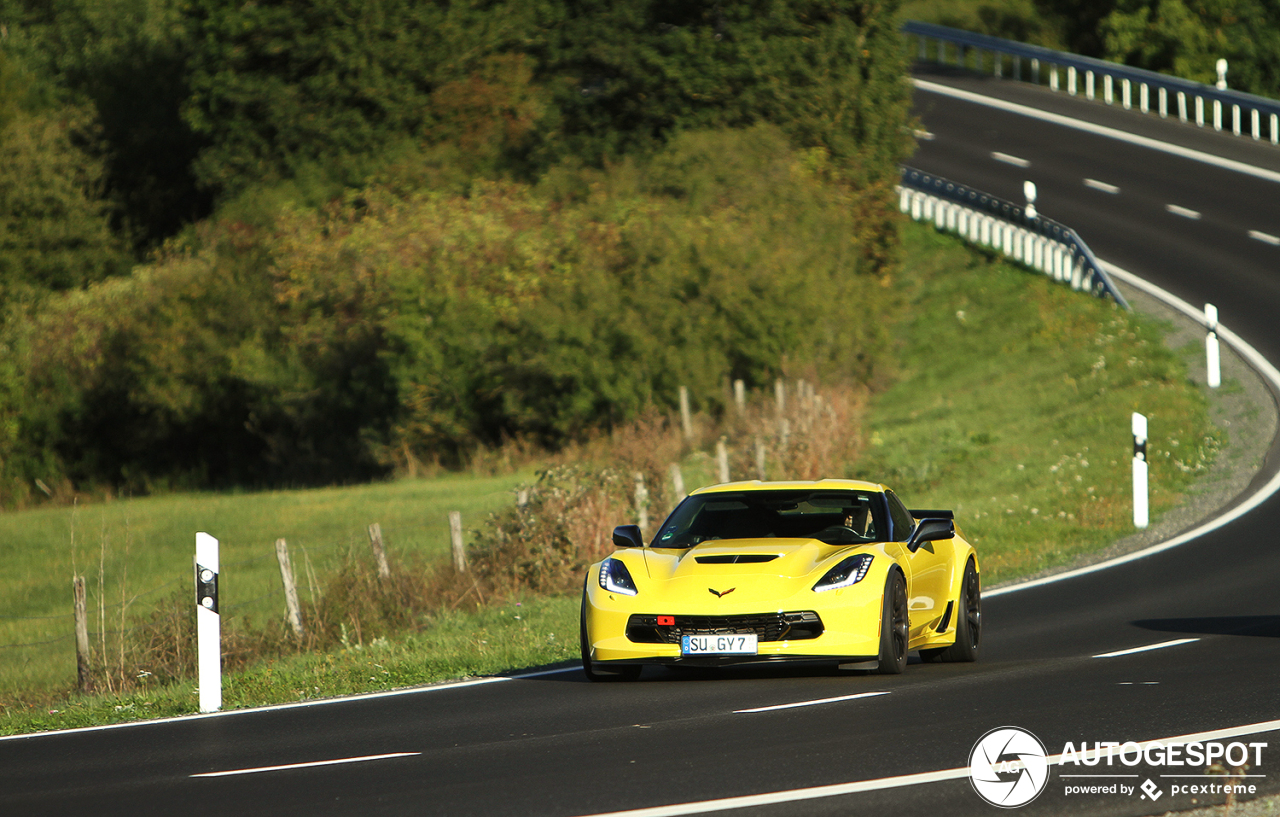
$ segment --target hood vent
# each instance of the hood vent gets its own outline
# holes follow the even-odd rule
[[[709,555],[695,556],[695,561],[699,564],[749,564],[766,563],[778,558],[778,554],[715,554]]]

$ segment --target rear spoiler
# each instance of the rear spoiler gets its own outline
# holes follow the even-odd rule
[[[951,510],[913,510],[908,511],[913,518],[918,519],[954,519],[954,512]]]

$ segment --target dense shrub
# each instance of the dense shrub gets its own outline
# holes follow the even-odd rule
[[[370,478],[419,462],[464,463],[477,448],[520,439],[553,449],[624,424],[650,408],[671,409],[684,385],[698,408],[722,412],[726,378],[764,387],[786,370],[813,372],[819,379],[867,382],[875,377],[888,346],[884,319],[895,307],[889,275],[859,215],[869,196],[842,184],[823,150],[795,151],[777,129],[761,126],[744,131],[685,133],[649,160],[623,162],[604,171],[564,168],[540,186],[476,182],[466,195],[371,186],[320,211],[286,211],[271,230],[226,221],[207,226],[194,250],[177,246],[130,278],[110,280],[33,307],[5,324],[13,386],[7,394],[4,462],[12,501],[34,480],[142,492],[165,486],[311,484]]]

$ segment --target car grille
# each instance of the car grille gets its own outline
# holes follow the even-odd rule
[[[626,633],[629,640],[638,643],[679,644],[683,635],[711,635],[755,633],[759,642],[775,642],[785,640],[800,640],[817,638],[823,633],[824,627],[818,614],[812,611],[715,616],[680,615],[672,616],[674,624],[658,624],[659,615],[635,614],[629,617]]]

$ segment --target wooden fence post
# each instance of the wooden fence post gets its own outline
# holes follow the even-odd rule
[[[300,610],[295,580],[287,548],[286,539],[280,538],[276,540],[275,547],[285,593],[287,620],[297,638],[302,639],[305,633],[301,618]]]
[[[635,482],[634,495],[638,519],[638,524],[642,531],[646,531],[649,527],[648,510],[649,495],[642,472],[637,471],[634,475]]]
[[[451,511],[449,515],[449,519],[453,564],[456,571],[463,574],[468,569],[462,528],[461,515],[459,511]]]
[[[371,547],[377,563],[378,573],[380,579],[389,579],[390,575],[380,524],[375,522],[369,525],[368,530]]]
[[[77,575],[73,580],[74,610],[74,619],[77,665],[78,687],[82,693],[88,693],[93,691],[93,684],[90,669],[90,653],[87,624],[85,578]]]
[[[762,481],[766,480],[766,450],[763,442],[758,436],[755,441],[755,453],[757,478]]]
[[[722,437],[718,440],[716,450],[720,483],[726,483],[730,481],[730,476],[726,438]]]
[[[741,415],[745,414],[745,406],[746,402],[745,395],[745,382],[741,379],[736,379],[733,384],[734,388],[734,399],[738,414]]]
[[[687,443],[693,440],[693,428],[692,424],[688,390],[686,386],[679,386],[679,403],[682,427],[684,438]]]
[[[775,394],[776,412],[779,417],[783,416],[785,412],[785,382],[780,378],[775,381]]]
[[[682,473],[679,465],[673,462],[670,466],[674,498],[677,504],[688,496],[685,489]]]

